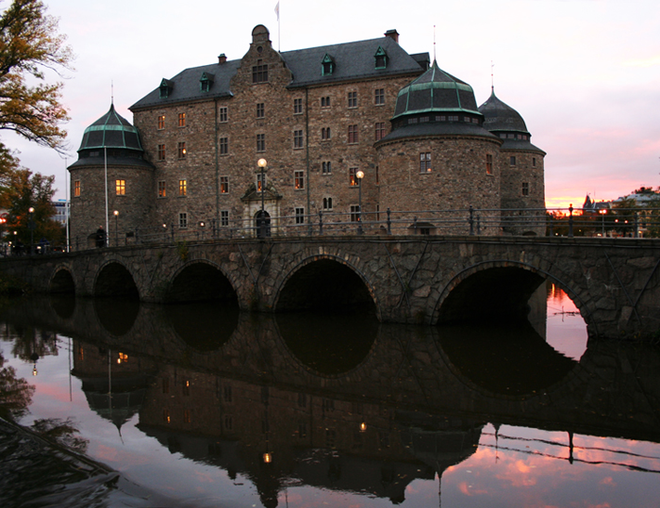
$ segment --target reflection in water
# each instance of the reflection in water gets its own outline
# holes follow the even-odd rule
[[[140,304],[139,300],[131,298],[122,298],[101,297],[93,299],[93,302],[96,314],[103,328],[116,337],[120,337],[125,335],[130,331],[134,324],[140,308]]]
[[[64,319],[70,319],[73,315],[75,310],[76,300],[75,296],[69,295],[50,295],[49,298],[51,306],[59,318]]]
[[[213,351],[218,349],[229,340],[236,328],[238,321],[239,310],[237,306],[229,304],[225,301],[203,301],[205,302],[169,304],[161,308],[167,319],[181,339],[191,347],[201,352]]]
[[[298,360],[314,371],[327,375],[334,375],[347,372],[360,364],[367,356],[377,336],[379,323],[374,316],[364,317],[355,313],[344,317],[333,313],[290,313],[277,315],[276,319],[279,330],[285,343]]]
[[[466,377],[479,386],[491,392],[516,396],[534,393],[561,381],[578,363],[559,353],[551,346],[527,323],[506,325],[497,323],[490,325],[450,325],[442,327],[439,334],[441,347],[452,364]]]

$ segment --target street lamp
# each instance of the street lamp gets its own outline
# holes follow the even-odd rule
[[[600,215],[601,213],[602,221],[602,237],[605,237],[605,225],[604,227],[605,216],[607,212],[607,210],[603,208],[599,210]]]
[[[118,246],[118,219],[119,211],[115,209],[113,213],[115,217],[115,246]]]
[[[363,171],[359,170],[356,174],[356,178],[358,179],[359,201],[358,206],[358,234],[363,234],[362,223],[361,219],[362,211],[361,184],[362,180],[365,176]]]
[[[29,214],[28,227],[29,228],[31,233],[30,250],[30,254],[34,256],[34,234],[35,224],[33,219],[33,215],[35,210],[33,206],[28,209]]]
[[[268,163],[265,158],[260,158],[257,163],[260,170],[260,182],[259,189],[261,193],[261,211],[259,225],[258,224],[259,230],[258,234],[260,238],[265,238],[266,234],[265,227],[265,194],[265,172],[267,168]]]

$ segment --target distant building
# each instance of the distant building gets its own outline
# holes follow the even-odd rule
[[[53,219],[65,227],[68,216],[68,212],[69,202],[65,199],[59,199],[59,200],[51,202],[55,208],[55,214]]]
[[[211,228],[257,236],[262,218],[279,234],[302,234],[306,229],[283,229],[317,222],[320,214],[345,224],[346,233],[355,233],[354,221],[385,221],[387,209],[394,211],[399,226],[393,234],[440,234],[450,232],[440,223],[417,223],[417,210],[465,210],[471,208],[491,211],[490,226],[480,234],[545,234],[542,220],[528,227],[516,218],[527,213],[544,217],[544,151],[531,144],[531,136],[520,114],[493,95],[479,108],[471,86],[440,69],[427,53],[409,55],[399,44],[399,34],[391,29],[382,38],[283,52],[274,50],[265,26],[255,26],[248,52],[239,60],[228,60],[223,53],[216,63],[186,69],[161,84],[131,107],[135,127],[115,112],[114,108],[85,130],[77,161],[71,165],[71,234],[92,244],[96,230],[106,221],[104,172],[107,166],[110,214],[118,213],[110,223],[109,238],[133,234],[135,229],[193,231]],[[365,228],[367,234],[384,233],[384,227]],[[256,163],[260,158],[268,161],[263,173]],[[462,234],[469,232],[465,217],[460,224]],[[500,208],[517,209],[503,218]]]

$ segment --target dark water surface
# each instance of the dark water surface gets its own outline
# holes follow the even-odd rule
[[[529,323],[423,327],[381,324],[369,317],[314,314],[250,315],[216,304],[148,305],[127,301],[38,298],[4,303],[0,312],[0,416],[38,433],[0,424],[0,507],[18,506],[385,507],[400,504],[407,507],[658,507],[660,494],[660,353],[657,347],[587,339],[584,322],[564,293],[549,291],[546,306]]]

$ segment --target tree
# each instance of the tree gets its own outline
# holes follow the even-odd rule
[[[57,34],[57,20],[45,14],[46,8],[40,0],[13,0],[12,4],[6,9],[0,18],[0,129],[13,131],[22,136],[41,145],[63,151],[66,132],[59,127],[60,123],[69,119],[67,111],[61,104],[61,95],[62,83],[49,84],[45,83],[45,70],[50,69],[58,72],[62,69],[69,69],[72,56],[70,48],[64,45],[65,36]],[[11,153],[0,142],[0,159]]]

